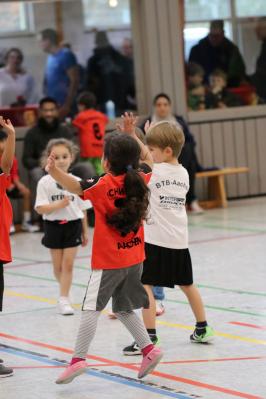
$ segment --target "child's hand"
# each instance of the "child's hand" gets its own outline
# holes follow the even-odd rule
[[[137,119],[139,119],[132,114],[134,113],[129,113],[125,112],[123,116],[122,114],[122,124],[117,124],[116,126],[118,130],[124,133],[126,133],[133,136],[135,135],[135,128],[137,123]]]
[[[156,123],[155,122],[151,122],[148,120],[147,120],[144,126],[144,130],[147,135],[148,130],[153,127]]]
[[[71,200],[71,196],[65,196],[62,200],[58,200],[58,205],[59,209],[61,209],[67,207],[69,204],[70,206]]]
[[[82,237],[81,235],[82,243],[82,247],[88,246],[87,245],[89,240],[88,236],[88,232],[84,232],[86,231],[82,232]]]
[[[55,168],[55,156],[53,152],[52,152],[49,157],[48,157],[46,166],[45,167],[45,171],[48,173],[53,169]]]
[[[6,122],[2,116],[0,116],[0,126],[2,126],[2,129],[3,127],[5,133],[9,136],[10,135],[15,135],[15,131],[14,127],[9,119],[6,120]]]

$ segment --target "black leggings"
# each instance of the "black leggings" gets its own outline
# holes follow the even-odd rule
[[[197,197],[195,193],[195,177],[197,170],[197,159],[195,151],[195,146],[193,143],[187,142],[184,146],[179,157],[179,161],[183,166],[183,167],[187,169],[189,176],[190,188],[187,194],[187,196],[186,200],[188,205],[192,203]]]
[[[2,311],[3,296],[4,288],[4,275],[3,262],[2,264],[0,260],[0,311]]]

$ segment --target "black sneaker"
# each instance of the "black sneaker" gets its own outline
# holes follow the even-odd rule
[[[0,378],[3,378],[8,377],[13,375],[13,369],[7,367],[2,364],[0,364]]]
[[[4,362],[2,361],[4,360],[0,359],[0,364]]]
[[[142,354],[141,350],[135,341],[131,344],[131,345],[124,348],[123,351],[123,355],[128,356],[135,356],[140,355]],[[154,339],[152,339],[152,343],[155,345],[159,345],[159,338],[157,337]]]

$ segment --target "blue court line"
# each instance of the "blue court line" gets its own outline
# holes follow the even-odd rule
[[[105,379],[105,380],[140,389],[168,397],[179,399],[190,399],[194,396],[188,396],[174,392],[170,392],[165,389],[158,388],[147,385],[143,381],[138,382],[133,380],[134,379],[130,380],[124,379],[128,377],[120,377],[116,375],[109,375],[105,372],[102,372],[94,370],[88,370],[85,374],[91,375],[95,377]],[[33,354],[22,352],[13,348],[9,348],[1,347],[0,350],[2,352],[8,353],[13,355],[41,362],[42,363],[53,365],[65,365],[65,363],[59,361],[53,360],[40,356]]]

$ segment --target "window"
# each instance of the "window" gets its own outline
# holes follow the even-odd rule
[[[211,0],[213,1],[207,0],[185,0],[185,13],[187,21],[196,21],[218,19],[224,19],[230,17],[230,4],[229,0]]]
[[[129,0],[83,0],[84,18],[85,27],[91,30],[97,28],[97,30],[104,29],[109,29],[128,28],[130,25],[130,9]]]
[[[9,35],[11,34],[26,33],[32,30],[32,21],[31,14],[32,10],[31,5],[27,4],[23,2],[1,2],[0,23],[0,35],[3,36]]]
[[[261,16],[265,16],[266,14],[266,1],[264,0],[257,0],[252,2],[252,6],[250,0],[235,0],[236,14],[239,17],[244,17]]]

